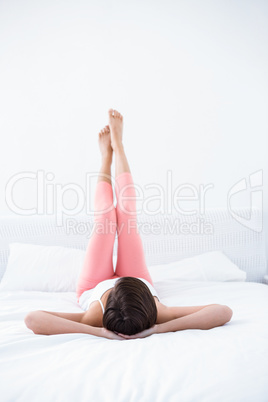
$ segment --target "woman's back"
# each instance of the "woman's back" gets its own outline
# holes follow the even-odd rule
[[[92,303],[98,300],[101,306],[103,314],[105,310],[102,299],[102,297],[106,292],[114,287],[116,283],[120,278],[121,277],[115,276],[114,278],[108,279],[101,282],[93,289],[88,290],[82,293],[82,294],[79,299],[79,304],[82,308],[83,310],[87,311]],[[159,299],[158,295],[156,291],[152,285],[146,280],[142,278],[137,278],[140,279],[148,287],[152,295],[153,296],[157,297],[159,301]]]

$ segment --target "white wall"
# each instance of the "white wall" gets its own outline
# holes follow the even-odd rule
[[[206,195],[206,207],[226,207],[228,191],[238,181],[257,171],[263,172],[263,185],[258,189],[264,191],[265,219],[267,225],[267,193],[268,27],[268,4],[265,0],[239,1],[181,1],[119,1],[80,0],[66,1],[22,1],[6,0],[0,2],[0,100],[1,160],[0,181],[1,190],[0,213],[4,215],[12,213],[5,200],[5,187],[13,175],[24,172],[52,172],[51,187],[75,183],[85,190],[85,173],[97,170],[100,162],[97,143],[97,133],[107,122],[107,110],[111,107],[119,110],[124,116],[124,141],[135,181],[141,185],[155,182],[165,187],[167,173],[171,171],[174,188],[185,182],[195,186],[212,184]],[[14,187],[13,200],[20,208],[30,209],[36,206],[36,188],[34,180],[20,180]],[[250,195],[248,190],[232,198],[236,207],[250,206]],[[65,208],[73,208],[77,201],[73,191],[66,191],[64,197]],[[51,197],[47,203],[53,204]],[[188,209],[184,201],[183,208]]]

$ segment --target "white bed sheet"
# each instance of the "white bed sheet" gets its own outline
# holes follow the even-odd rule
[[[48,336],[35,334],[25,326],[23,319],[27,312],[40,309],[51,311],[81,312],[74,293],[53,293],[24,291],[8,292],[0,292],[0,397],[2,402],[11,401],[58,401],[72,401],[161,402],[173,401],[188,402],[233,402],[268,402],[268,285],[256,283],[183,282],[165,281],[154,284],[162,302],[168,305],[201,305],[213,303],[226,304],[233,309],[233,319],[224,326],[205,331],[199,330],[190,330],[150,336],[146,339],[113,341],[84,334],[68,334]]]

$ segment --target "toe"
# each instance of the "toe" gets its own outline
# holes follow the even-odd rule
[[[113,109],[109,109],[108,112],[109,116],[112,117],[114,112],[114,110]]]

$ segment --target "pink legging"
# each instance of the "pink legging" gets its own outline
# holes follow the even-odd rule
[[[142,242],[137,229],[136,204],[136,194],[131,174],[126,171],[115,178],[115,189],[117,201],[116,209],[113,204],[113,195],[112,186],[108,182],[102,181],[97,183],[94,202],[94,225],[87,249],[83,266],[78,280],[76,289],[77,301],[83,292],[94,287],[100,282],[105,280],[119,277],[128,276],[146,279],[153,285],[152,280],[146,265]],[[115,273],[113,267],[113,247],[117,229],[118,235],[118,242],[117,261]]]

